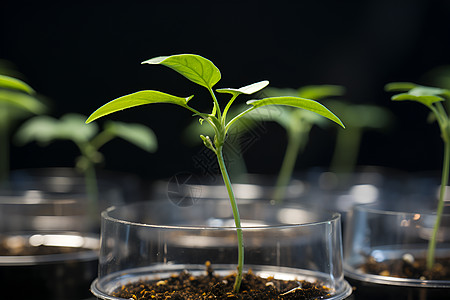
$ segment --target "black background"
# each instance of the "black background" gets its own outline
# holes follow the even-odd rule
[[[202,89],[174,72],[161,66],[140,65],[141,61],[157,56],[184,53],[196,53],[212,60],[222,73],[222,79],[215,87],[239,87],[265,79],[270,80],[271,86],[295,88],[311,84],[341,84],[347,89],[344,99],[352,103],[369,103],[389,108],[395,116],[395,123],[387,132],[368,131],[363,137],[358,163],[362,165],[378,165],[409,171],[436,170],[441,167],[442,147],[437,125],[425,122],[429,111],[416,103],[393,103],[382,87],[390,81],[410,81],[427,84],[426,74],[434,68],[450,64],[450,1],[404,0],[335,1],[329,0],[301,1],[219,1],[201,2],[169,1],[104,1],[46,3],[41,1],[26,3],[19,1],[3,1],[1,5],[1,41],[0,58],[14,62],[29,84],[53,103],[51,115],[56,117],[72,112],[88,115],[101,105],[117,97],[143,89],[154,89],[180,96],[195,94],[196,107],[209,107],[210,100]],[[159,149],[156,154],[149,154],[121,140],[112,141],[103,148],[106,169],[131,172],[152,179],[171,176],[179,172],[205,172],[193,161],[203,150],[202,146],[189,146],[183,142],[181,131],[192,121],[190,112],[166,104],[132,109],[111,115],[110,119],[145,124],[152,128],[158,137]],[[258,136],[244,154],[250,172],[271,174],[278,171],[286,143],[284,132],[277,124],[265,124],[266,132]],[[11,169],[73,165],[78,150],[71,143],[60,141],[43,148],[33,144],[22,147],[12,146]],[[308,147],[297,163],[297,170],[329,165],[337,126],[325,128],[313,127]]]

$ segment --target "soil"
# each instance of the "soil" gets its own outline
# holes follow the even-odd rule
[[[423,258],[415,258],[409,254],[405,254],[402,259],[392,260],[386,260],[378,263],[373,257],[370,257],[366,263],[358,268],[365,273],[370,274],[375,274],[385,276],[426,280],[450,280],[450,258],[437,258],[433,267],[431,270],[427,270],[426,265],[426,260]]]
[[[233,290],[235,275],[221,276],[215,274],[209,263],[207,263],[207,269],[204,275],[193,276],[186,271],[174,275],[164,280],[144,281],[137,282],[124,285],[114,292],[112,296],[128,299],[140,300],[155,299],[170,299],[174,300],[193,299],[225,299],[229,300],[240,299],[252,300],[283,299],[326,299],[331,297],[331,290],[319,282],[276,280],[272,278],[263,278],[256,275],[250,271],[244,274],[243,279],[239,293],[235,294]]]

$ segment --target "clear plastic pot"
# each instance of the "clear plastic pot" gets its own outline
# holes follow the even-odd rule
[[[375,272],[369,273],[364,265],[368,260],[375,264],[382,263],[386,264],[390,260],[403,261],[412,265],[422,259],[426,257],[428,246],[435,222],[436,215],[431,208],[436,206],[433,201],[426,203],[399,199],[395,201],[355,206],[350,216],[345,234],[345,243],[344,268],[346,276],[350,283],[356,287],[354,295],[356,299],[444,299],[450,295],[450,279],[434,280],[428,280],[423,278],[402,278],[397,274],[390,271]],[[438,236],[438,241],[435,254],[437,259],[450,260],[450,214],[446,213],[443,217]]]
[[[190,206],[178,206],[170,201],[152,201],[111,208],[102,213],[102,239],[98,277],[92,284],[91,289],[94,295],[101,299],[119,299],[111,296],[113,290],[124,284],[144,278],[163,278],[183,270],[187,270],[192,273],[205,272],[204,262],[210,261],[214,270],[221,273],[231,273],[236,270],[237,258],[237,238],[229,200],[205,200],[199,199]],[[333,291],[333,299],[344,299],[351,294],[351,288],[343,278],[340,215],[309,210],[296,205],[273,205],[265,201],[240,201],[239,206],[244,237],[245,251],[245,270],[251,269],[257,275],[293,279],[319,280]]]

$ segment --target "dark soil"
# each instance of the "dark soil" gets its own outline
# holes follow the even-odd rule
[[[426,265],[426,260],[423,258],[415,258],[411,255],[404,255],[403,259],[391,260],[386,260],[378,263],[373,257],[370,257],[367,262],[360,267],[360,269],[363,273],[403,278],[407,278],[425,280],[450,280],[450,258],[437,258],[433,267],[431,270],[427,270]]]
[[[222,276],[216,275],[209,266],[205,275],[194,276],[186,271],[182,272],[164,280],[144,281],[128,284],[123,286],[114,292],[113,296],[129,299],[139,300],[156,299],[170,299],[174,300],[191,299],[226,299],[230,300],[239,299],[252,299],[256,300],[279,299],[326,299],[331,297],[330,289],[317,282],[276,280],[272,278],[262,278],[254,274],[250,271],[244,275],[240,291],[237,295],[233,291],[233,287],[235,275]]]

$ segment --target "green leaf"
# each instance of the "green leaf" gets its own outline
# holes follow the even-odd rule
[[[245,94],[249,95],[257,92],[265,88],[269,83],[269,81],[265,80],[263,81],[262,81],[245,86],[238,89],[229,88],[217,89],[216,91],[220,93],[229,93],[234,95]]]
[[[247,104],[252,105],[256,108],[262,107],[268,105],[283,105],[295,107],[305,109],[316,113],[333,121],[338,124],[344,128],[345,127],[341,120],[324,106],[316,101],[308,99],[296,97],[272,97],[270,98],[266,98],[259,100],[253,100],[247,101]]]
[[[299,88],[296,95],[302,98],[313,99],[321,99],[334,96],[342,96],[345,92],[345,88],[341,86],[335,85],[308,85],[310,86],[306,86]]]
[[[102,106],[89,116],[85,123],[89,123],[99,118],[112,113],[129,108],[147,104],[160,103],[166,103],[179,105],[186,108],[188,102],[193,96],[185,98],[175,96],[158,91],[146,90],[123,96],[119,98],[113,100],[109,102]]]
[[[153,131],[148,127],[140,124],[132,123],[126,123],[114,121],[109,121],[105,123],[105,130],[109,132],[115,136],[119,137],[149,152],[155,152],[157,149],[157,141],[156,136]]]
[[[429,107],[431,107],[433,103],[438,102],[446,100],[445,99],[439,96],[432,95],[426,96],[428,95],[419,96],[413,95],[409,93],[400,93],[402,94],[395,95],[391,98],[392,100],[397,101],[413,101],[421,103]]]
[[[188,54],[179,54],[181,55],[165,56],[156,57],[142,62],[142,64],[160,64],[168,67],[174,70],[193,82],[210,89],[221,79],[221,75],[219,69],[209,60],[198,55]]]
[[[98,129],[97,125],[93,124],[86,126],[85,122],[86,116],[75,114],[68,114],[58,119],[48,116],[38,116],[30,119],[23,124],[18,130],[14,138],[20,144],[25,144],[34,141],[44,144],[51,142],[58,139],[69,140],[76,142],[87,142],[97,133]]]
[[[0,87],[3,88],[11,89],[21,91],[30,94],[30,95],[35,93],[35,92],[29,85],[22,81],[18,79],[8,76],[4,75],[0,75]]]
[[[385,90],[389,92],[406,92],[416,87],[418,85],[410,82],[394,82],[385,85]]]
[[[20,92],[9,90],[0,90],[0,101],[14,106],[30,112],[35,114],[39,114],[45,112],[45,105],[35,98],[27,94]]]

